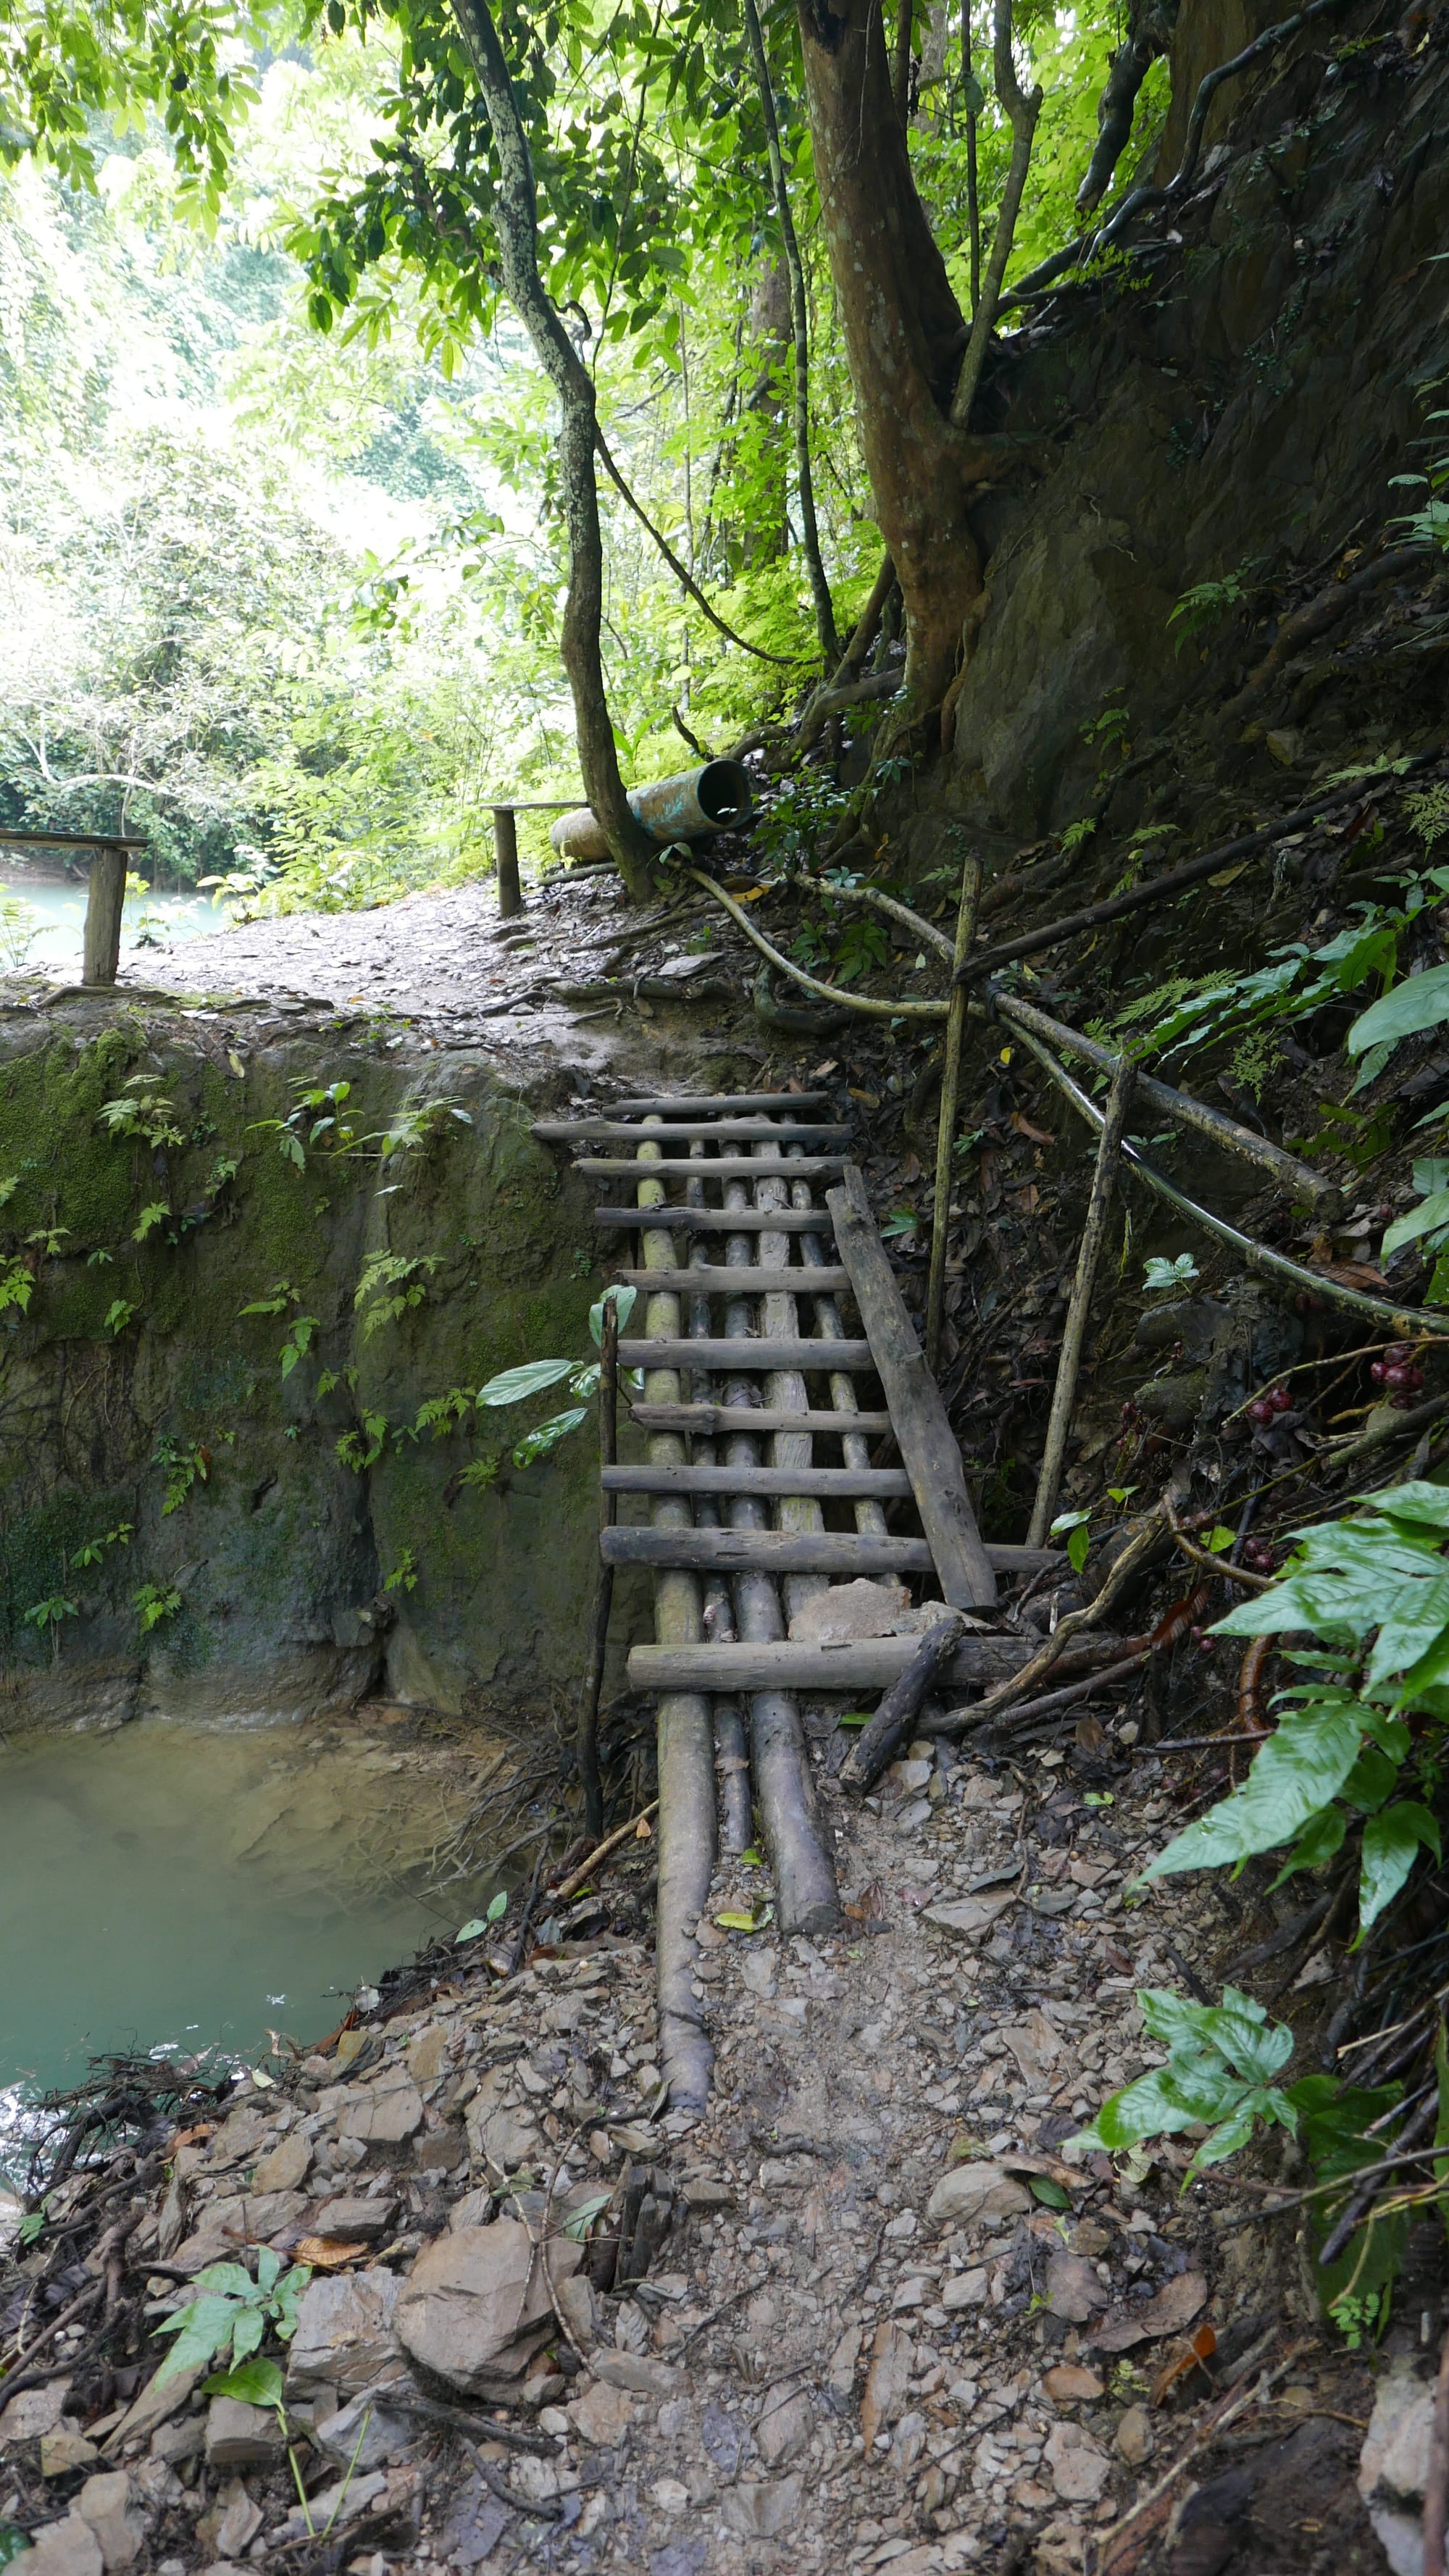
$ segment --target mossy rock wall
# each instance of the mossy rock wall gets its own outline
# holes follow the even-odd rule
[[[287,1025],[262,1012],[153,1010],[76,1002],[0,1015],[0,1180],[15,1183],[0,1213],[0,1271],[30,1296],[0,1310],[0,1724],[111,1724],[151,1709],[215,1719],[304,1715],[378,1690],[452,1710],[531,1700],[577,1683],[595,1567],[596,1446],[589,1426],[526,1470],[507,1463],[508,1446],[566,1393],[508,1413],[469,1408],[457,1424],[411,1435],[423,1403],[531,1357],[583,1354],[599,1282],[586,1198],[528,1134],[535,1107],[504,1086],[483,1056]],[[379,1161],[376,1143],[340,1156],[303,1126],[301,1167],[279,1134],[303,1087],[351,1084],[340,1113],[362,1139],[394,1130],[402,1112],[436,1106],[423,1143]],[[423,1287],[421,1301],[371,1331],[356,1298],[370,1256],[430,1262],[392,1293]],[[103,1113],[129,1086],[170,1105],[143,1115],[181,1141],[113,1133]],[[144,1630],[145,1587],[175,1605]],[[467,1481],[467,1470],[502,1452],[497,1482]],[[129,1523],[89,1567],[76,1554]],[[284,1374],[283,1349],[305,1339],[307,1347]]]

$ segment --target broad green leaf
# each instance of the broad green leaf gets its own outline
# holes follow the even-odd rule
[[[1449,1021],[1449,965],[1405,979],[1361,1014],[1350,1027],[1345,1044],[1351,1057],[1359,1055],[1375,1044],[1399,1040]]]
[[[197,2286],[206,2291],[233,2298],[248,2299],[254,2296],[255,2286],[251,2274],[242,2266],[233,2262],[224,2262],[208,2266],[196,2276]]]
[[[1081,1573],[1085,1567],[1090,1549],[1090,1529],[1084,1522],[1072,1530],[1067,1542],[1067,1554],[1070,1567],[1076,1573]]]
[[[1441,1858],[1439,1831],[1428,1811],[1415,1802],[1403,1801],[1388,1807],[1368,1821],[1364,1829],[1359,1897],[1361,1933],[1367,1931],[1407,1880],[1421,1845],[1426,1843]]]
[[[1069,2210],[1072,2204],[1069,2193],[1050,2176],[1034,2174],[1027,2177],[1029,2191],[1034,2198],[1045,2207],[1062,2211]]]
[[[1449,1223],[1449,1189],[1440,1189],[1403,1214],[1386,1229],[1381,1244],[1381,1258],[1386,1260],[1405,1244]]]
[[[1364,1748],[1344,1782],[1340,1793],[1347,1803],[1365,1814],[1372,1814],[1384,1805],[1397,1783],[1398,1765],[1375,1744]]]
[[[1378,1631],[1365,1676],[1365,1690],[1373,1690],[1379,1683],[1417,1663],[1426,1657],[1449,1625],[1449,1568],[1425,1578],[1403,1584],[1384,1603]]]
[[[497,1923],[505,1915],[508,1905],[508,1896],[506,1891],[500,1889],[491,1899],[487,1908],[485,1920],[490,1925]]]
[[[1427,1480],[1415,1480],[1360,1499],[1386,1518],[1427,1524],[1449,1530],[1449,1486]]]
[[[232,2347],[233,2363],[239,2365],[256,2352],[261,2343],[267,2320],[259,2307],[251,2307],[242,2310],[238,2316],[233,2330]]]
[[[1303,2146],[1318,2178],[1325,2181],[1358,2169],[1382,2152],[1382,2141],[1365,2133],[1402,2098],[1402,2086],[1396,2083],[1374,2088],[1344,2087],[1335,2075],[1319,2073],[1300,2079],[1287,2089],[1287,2098],[1300,2117]]]
[[[611,1285],[600,1300],[589,1309],[589,1323],[591,1336],[596,1347],[602,1347],[604,1314],[607,1304],[612,1303],[617,1310],[619,1331],[622,1335],[637,1299],[638,1291],[635,1286]]]
[[[525,1467],[536,1459],[547,1455],[588,1418],[586,1407],[575,1407],[548,1418],[523,1436],[512,1451],[513,1462],[520,1467]]]
[[[282,2258],[271,2246],[264,2246],[259,2250],[257,2260],[257,2288],[265,2296],[270,2296],[281,2274]]]
[[[1231,1866],[1248,1857],[1292,1843],[1316,1814],[1334,1799],[1358,1757],[1361,1730],[1356,1713],[1322,1705],[1312,1711],[1286,1714],[1271,1739],[1259,1749],[1243,1786],[1174,1839],[1143,1873],[1148,1880],[1196,1868]]]
[[[479,1406],[502,1407],[518,1403],[565,1378],[576,1363],[565,1359],[526,1363],[497,1375],[478,1390],[476,1402]]]
[[[610,2205],[613,2193],[605,2191],[590,2196],[571,2211],[564,2223],[564,2236],[581,2242],[587,2235],[592,2224]]]
[[[1331,1804],[1311,1821],[1299,1837],[1273,1884],[1275,1889],[1300,1870],[1320,1866],[1335,1855],[1345,1839],[1348,1821],[1341,1808]]]
[[[490,1924],[486,1917],[469,1919],[454,1937],[454,1945],[457,1946],[478,1938],[489,1930]]]
[[[202,2394],[228,2396],[247,2404],[274,2408],[282,2402],[285,2375],[274,2361],[257,2357],[248,2360],[236,2368],[213,2376],[203,2383]]]

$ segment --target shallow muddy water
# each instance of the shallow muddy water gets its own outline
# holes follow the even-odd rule
[[[79,2081],[90,2054],[113,2048],[248,2055],[266,2048],[270,2031],[306,2042],[336,2026],[356,1985],[466,1921],[486,1880],[459,1880],[438,1888],[436,1854],[455,1828],[477,1773],[476,1754],[409,1743],[407,1728],[380,1722],[217,1730],[145,1719],[116,1733],[33,1738],[0,1753],[0,2166],[13,2154],[34,2092]]]

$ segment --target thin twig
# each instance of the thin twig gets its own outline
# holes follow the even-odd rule
[[[1165,1506],[1165,1515],[1174,1540],[1182,1553],[1192,1561],[1225,1581],[1236,1583],[1248,1589],[1261,1592],[1271,1589],[1274,1578],[1249,1572],[1200,1546],[1184,1530],[1169,1501]]]
[[[560,1883],[547,1891],[550,1902],[556,1906],[575,1896],[587,1883],[600,1863],[631,1837],[638,1837],[639,1829],[656,1813],[658,1800],[652,1802],[602,1842]]]
[[[945,1271],[949,1231],[953,1146],[956,1122],[966,1004],[965,986],[954,984],[948,1012],[937,1136],[935,1182],[925,1340],[926,1366],[934,1376],[938,1368],[944,1313]],[[953,953],[954,964],[961,965],[969,955],[974,936],[982,882],[981,860],[969,854],[964,860]]]
[[[1125,1054],[1119,1058],[1098,1143],[1095,1167],[1063,1335],[1045,1445],[1027,1539],[1028,1546],[1044,1545],[1059,1491],[1091,1304],[1128,1115],[1131,1107],[1135,1076],[1134,1066]]]

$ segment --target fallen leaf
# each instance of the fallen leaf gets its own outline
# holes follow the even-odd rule
[[[1210,2359],[1217,2347],[1217,2336],[1211,2325],[1203,2325],[1175,2351],[1159,2372],[1152,2386],[1151,2401],[1154,2406],[1162,2406],[1172,2389],[1193,2370]]]
[[[900,2327],[886,2322],[877,2329],[861,2407],[861,2425],[866,2453],[871,2453],[876,2434],[895,2420],[905,2399],[914,2356],[912,2338]]]
[[[1093,2330],[1091,2340],[1099,2349],[1110,2352],[1126,2351],[1141,2342],[1182,2331],[1198,2313],[1208,2294],[1205,2275],[1189,2271],[1177,2276],[1140,2307]]]
[[[1089,2261],[1064,2250],[1052,2255],[1046,2270],[1046,2307],[1053,2316],[1075,2325],[1083,2325],[1094,2312],[1107,2304],[1109,2294]]]
[[[1018,1899],[1014,1886],[998,1894],[980,1896],[928,1906],[924,1911],[922,1919],[940,1928],[973,1940],[981,1938],[1002,1913]]]
[[[176,2133],[171,2142],[170,2152],[173,2153],[185,2146],[206,2141],[215,2134],[215,2123],[204,2122]]]
[[[641,1816],[635,1831],[635,1838],[642,1841],[652,1839],[652,1829],[646,1816]]]
[[[1035,1125],[1019,1112],[1013,1111],[1009,1123],[1012,1128],[1036,1144],[1044,1147],[1053,1144],[1055,1140],[1054,1134]]]
[[[296,2261],[318,2271],[336,2270],[368,2254],[373,2250],[368,2244],[349,2242],[339,2239],[315,2236],[306,2236],[299,2239],[294,2250]]]

